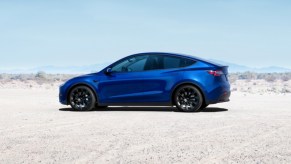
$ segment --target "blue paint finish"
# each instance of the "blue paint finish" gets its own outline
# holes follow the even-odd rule
[[[97,73],[80,76],[69,80],[60,87],[59,101],[63,104],[68,105],[69,103],[67,99],[69,92],[74,86],[81,85],[86,85],[94,91],[99,105],[130,104],[136,104],[140,103],[144,105],[147,103],[167,104],[172,105],[172,95],[177,87],[184,84],[191,84],[199,88],[203,95],[206,103],[210,104],[227,101],[229,100],[230,92],[230,86],[227,77],[227,66],[224,66],[217,64],[195,57],[185,55],[170,53],[157,53],[153,52],[151,53],[147,53],[135,54],[124,58],[114,63]],[[192,60],[196,64],[180,68],[179,68],[148,70],[136,72],[113,72],[109,74],[105,73],[108,68],[112,68],[117,64],[133,57],[142,56],[144,55],[150,56],[153,55],[167,56]],[[218,76],[214,76],[208,73],[209,70],[222,70],[224,74]]]

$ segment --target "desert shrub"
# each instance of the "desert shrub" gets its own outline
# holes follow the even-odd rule
[[[0,80],[6,80],[10,78],[9,75],[4,73],[5,74],[0,74]]]
[[[254,80],[258,79],[265,80],[268,82],[273,82],[277,80],[288,81],[291,79],[291,72],[287,73],[262,73],[248,72],[244,72],[242,73],[230,73],[229,76],[229,80],[231,83],[236,81],[237,80],[248,80],[246,81]]]
[[[285,76],[284,76],[280,79],[283,81],[289,81],[291,79],[289,77]]]
[[[9,79],[14,80],[25,82],[30,78],[30,75],[28,74],[19,74],[11,76],[12,77]]]
[[[235,83],[238,79],[238,74],[234,73],[235,74],[229,74],[228,78],[230,82],[231,83]]]
[[[268,82],[273,82],[277,80],[276,74],[274,74],[268,73],[264,79]]]
[[[261,79],[260,80],[265,78],[265,74],[261,73],[259,74],[257,74],[257,79]]]
[[[37,78],[42,79],[46,79],[47,75],[45,72],[41,71],[37,72],[38,73],[34,76]]]
[[[247,80],[252,80],[257,78],[256,73],[252,72],[248,72],[250,71],[246,72],[245,72],[238,75],[238,79]]]
[[[39,84],[49,83],[58,82],[64,82],[73,77],[77,76],[78,75],[64,74],[48,74],[44,72],[39,72],[35,74],[4,74],[6,73],[0,74],[0,80],[2,83],[14,81],[20,81],[26,83],[29,81],[34,81],[38,83]]]
[[[283,81],[289,81],[291,78],[291,73],[286,73],[284,74],[279,78]]]
[[[282,88],[281,93],[291,93],[291,90],[288,88],[284,88],[286,87]]]

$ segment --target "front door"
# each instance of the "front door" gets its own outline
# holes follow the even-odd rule
[[[163,96],[165,90],[165,86],[166,80],[162,78],[158,75],[160,71],[156,72],[152,71],[148,71],[146,72],[139,72],[117,73],[113,73],[100,83],[99,86],[101,94],[103,97],[103,102],[106,103],[135,103],[162,102],[167,100],[165,96]]]

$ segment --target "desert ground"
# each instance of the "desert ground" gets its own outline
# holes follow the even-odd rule
[[[290,82],[268,84],[264,81],[238,81],[232,84],[232,94],[230,102],[211,105],[203,111],[198,113],[189,113],[175,112],[169,107],[109,107],[108,109],[96,110],[88,112],[73,112],[68,106],[64,106],[58,103],[58,83],[48,84],[39,84],[32,82],[25,82],[14,81],[0,84],[0,163],[128,163],[291,163],[291,94],[282,90],[283,85],[290,92]]]

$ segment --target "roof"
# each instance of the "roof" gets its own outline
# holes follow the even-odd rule
[[[139,53],[131,55],[131,56],[144,55],[157,55],[155,54],[164,55],[173,56],[180,57],[184,57],[189,58],[200,61],[205,62],[210,64],[220,66],[224,66],[218,63],[215,63],[215,62],[200,58],[201,57],[198,57],[190,55],[182,54],[178,53],[164,52],[142,52],[144,53]]]

